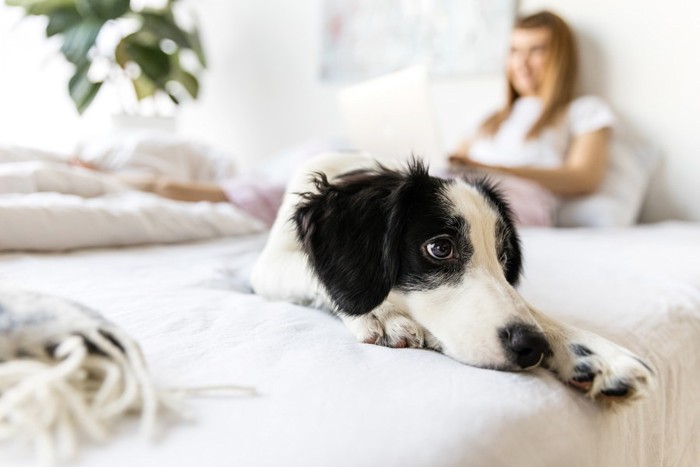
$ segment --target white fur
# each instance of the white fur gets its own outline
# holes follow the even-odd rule
[[[479,192],[473,187],[461,181],[456,181],[445,194],[455,207],[456,213],[469,220],[478,219],[478,222],[470,222],[469,238],[474,250],[469,267],[459,283],[455,285],[445,285],[432,290],[406,293],[404,298],[405,308],[410,316],[427,329],[441,342],[443,352],[456,359],[476,366],[514,369],[504,353],[496,330],[512,322],[522,322],[539,327],[530,314],[527,305],[506,280],[497,256],[495,234],[498,215]]]

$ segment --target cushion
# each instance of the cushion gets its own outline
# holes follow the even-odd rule
[[[566,199],[561,203],[557,215],[557,227],[622,227],[636,224],[652,174],[660,159],[659,151],[642,143],[634,141],[627,137],[615,137],[611,143],[610,152],[610,163],[605,177],[599,190],[591,195]]]

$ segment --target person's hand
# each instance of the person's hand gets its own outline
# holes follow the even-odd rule
[[[157,190],[165,181],[165,177],[147,173],[118,173],[113,175],[123,183],[134,189],[141,191],[150,192],[158,194]]]
[[[88,162],[84,161],[77,156],[73,156],[68,160],[68,164],[75,167],[79,167],[90,170],[98,171],[100,170],[95,164]]]

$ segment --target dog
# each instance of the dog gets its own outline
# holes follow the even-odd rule
[[[522,269],[521,247],[512,212],[495,186],[487,180],[444,179],[431,176],[423,163],[415,159],[405,165],[379,163],[367,153],[343,152],[324,154],[306,162],[292,178],[268,240],[252,270],[251,283],[254,292],[272,300],[281,300],[335,311],[360,342],[391,347],[430,348],[471,366],[506,371],[520,371],[540,367],[548,368],[559,378],[597,400],[634,401],[652,388],[655,378],[651,367],[632,352],[592,333],[560,323],[533,308],[515,291]]]

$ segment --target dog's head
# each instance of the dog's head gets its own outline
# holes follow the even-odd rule
[[[526,368],[537,364],[548,350],[541,332],[529,312],[527,305],[514,289],[521,272],[521,251],[511,212],[494,186],[487,181],[445,180],[430,176],[422,163],[415,161],[402,170],[394,170],[381,166],[347,173],[329,181],[321,172],[315,176],[316,192],[303,194],[294,216],[298,237],[313,269],[341,314],[358,315],[370,312],[392,294],[392,300],[402,301],[401,308],[438,340],[444,353],[460,361],[477,366],[504,369]]]

